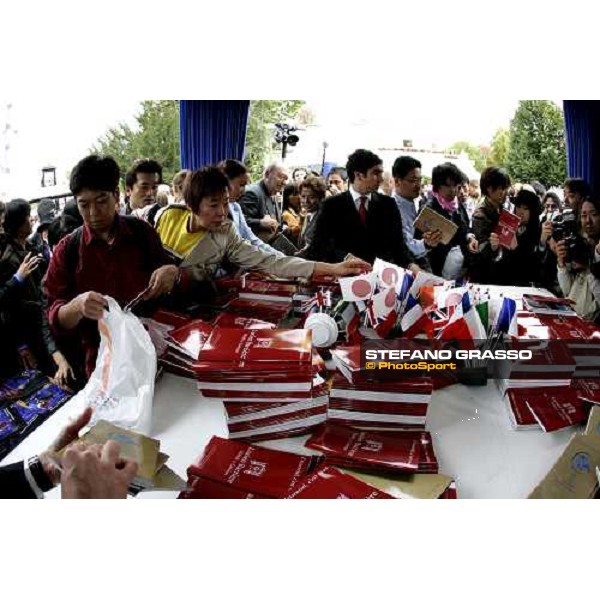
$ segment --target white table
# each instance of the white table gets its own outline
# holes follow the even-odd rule
[[[494,383],[490,382],[486,387],[470,387],[456,385],[434,392],[427,419],[427,429],[431,432],[441,472],[456,479],[459,498],[524,498],[542,478],[556,460],[573,432],[573,428],[548,435],[540,431],[511,431],[504,404]],[[161,440],[161,450],[170,455],[169,466],[185,479],[186,468],[200,453],[212,435],[228,436],[221,401],[202,399],[196,389],[195,382],[166,373],[157,384],[154,401],[152,436]],[[5,458],[4,463],[21,460],[44,449],[54,438],[72,411],[67,404],[35,431]],[[307,436],[266,442],[265,446],[299,452],[312,453],[302,447]],[[174,493],[154,493],[146,496],[175,497]],[[54,491],[49,497],[58,497]]]
[[[544,476],[559,456],[573,432],[573,428],[549,434],[540,431],[511,431],[506,409],[494,382],[490,381],[486,387],[469,387],[456,385],[434,392],[427,419],[427,429],[431,432],[441,472],[456,479],[459,498],[524,498]],[[185,480],[187,466],[197,458],[212,435],[227,437],[227,432],[222,402],[200,398],[194,381],[166,374],[157,384],[154,399],[152,436],[161,440],[161,450],[170,455],[169,466]],[[1,464],[7,464],[38,453],[50,444],[73,411],[68,402],[7,456]],[[309,454],[313,452],[303,447],[305,437],[264,442],[265,446]],[[524,293],[549,293],[544,290],[528,288],[506,288],[506,294],[517,299]],[[149,492],[146,497],[176,497],[175,493]],[[57,490],[49,493],[49,497],[58,497]]]

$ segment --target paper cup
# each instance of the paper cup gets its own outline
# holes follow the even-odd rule
[[[304,327],[312,331],[312,345],[319,348],[324,348],[332,346],[337,341],[339,332],[337,324],[333,318],[327,314],[323,313],[316,313],[311,315],[306,319]]]

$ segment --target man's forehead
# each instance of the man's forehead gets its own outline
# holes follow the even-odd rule
[[[139,183],[158,183],[160,179],[159,173],[150,173],[138,172],[136,175],[136,182]]]
[[[92,190],[85,188],[79,192],[76,196],[76,200],[92,200],[105,197],[106,196],[112,196],[113,191],[107,190]]]

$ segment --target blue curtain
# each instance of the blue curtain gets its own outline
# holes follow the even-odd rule
[[[564,100],[564,110],[569,177],[580,177],[584,179],[591,185],[594,194],[598,194],[600,182],[600,101]]]
[[[194,170],[210,164],[215,164],[225,159],[232,159],[243,160],[250,101],[246,100],[180,100],[180,128],[181,160],[182,168]]]

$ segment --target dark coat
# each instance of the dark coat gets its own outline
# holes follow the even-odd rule
[[[275,219],[281,226],[282,220],[281,207],[269,193],[263,180],[257,184],[249,185],[239,200],[239,202],[248,225],[257,236],[263,238],[265,233],[260,224],[261,219],[268,214]]]
[[[460,246],[462,252],[465,259],[465,266],[469,259],[470,253],[468,249],[469,218],[465,208],[460,202],[458,208],[454,213],[450,213],[443,208],[435,197],[430,197],[425,205],[445,218],[456,224],[458,228],[455,234],[448,244],[439,244],[435,247],[430,249],[427,255],[433,273],[439,276],[442,272],[447,256],[451,249],[456,246]],[[422,233],[415,230],[415,237],[422,240]]]
[[[394,199],[383,194],[373,193],[367,209],[366,225],[362,224],[351,193],[348,191],[324,200],[316,223],[313,239],[307,251],[307,258],[335,263],[343,261],[346,255],[350,254],[372,263],[377,258],[405,267],[412,263],[416,263],[416,259],[404,242],[401,217]]]

